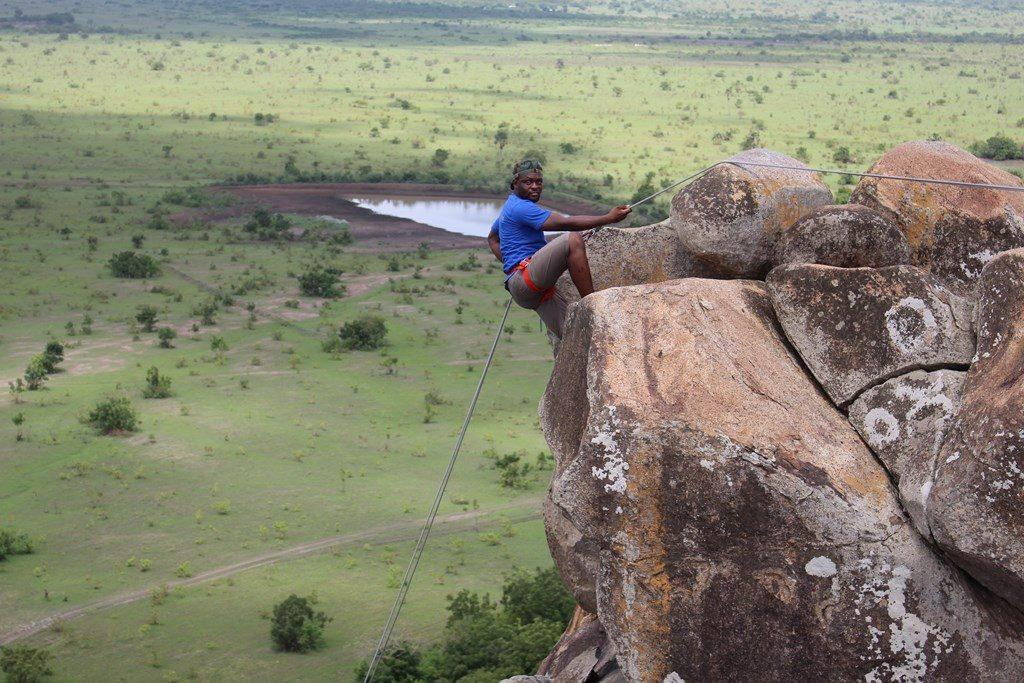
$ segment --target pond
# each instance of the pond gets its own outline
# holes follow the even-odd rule
[[[380,214],[405,218],[452,232],[468,235],[486,237],[505,200],[411,197],[401,197],[391,198],[378,196],[367,198],[354,197],[350,199],[359,206]]]

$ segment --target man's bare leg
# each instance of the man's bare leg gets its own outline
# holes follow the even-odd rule
[[[568,234],[569,244],[568,267],[570,276],[579,293],[581,298],[593,293],[594,289],[591,270],[587,258],[585,243],[581,233],[575,232]]]

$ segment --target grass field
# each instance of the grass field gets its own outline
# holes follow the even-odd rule
[[[9,12],[73,12],[76,24],[39,31],[40,22],[13,22],[0,32],[0,377],[13,382],[50,338],[65,341],[68,357],[42,390],[0,397],[0,525],[36,538],[36,553],[0,561],[0,636],[35,620],[141,591],[142,599],[71,618],[25,640],[52,650],[58,680],[222,680],[345,677],[371,649],[472,390],[505,297],[495,265],[481,248],[474,264],[463,250],[389,255],[307,241],[254,242],[232,221],[152,228],[150,209],[181,212],[167,191],[222,182],[243,174],[285,181],[320,174],[339,181],[446,181],[457,187],[503,191],[508,163],[529,151],[545,157],[549,188],[611,205],[757,144],[819,164],[866,168],[881,151],[903,140],[937,137],[962,145],[1000,133],[1024,141],[1021,11],[1017,4],[836,2],[824,9],[793,2],[687,3],[575,3],[553,8],[527,1],[516,10],[474,2],[301,4],[273,10],[247,4],[14,2]],[[538,510],[550,471],[535,467],[524,489],[501,487],[493,458],[516,451],[532,464],[545,449],[535,409],[550,369],[550,349],[532,314],[515,308],[441,514],[458,515],[430,547],[398,631],[412,640],[435,640],[443,628],[445,596],[463,587],[495,593],[510,568],[550,566]],[[273,653],[262,614],[288,593],[313,592],[333,618],[325,649],[306,657]],[[343,323],[366,312],[386,319],[389,343],[383,350],[325,354],[320,344]],[[141,429],[128,435],[100,436],[80,418],[111,391],[128,395],[141,415]],[[315,261],[339,267],[350,293],[333,301],[300,296],[294,275]],[[160,276],[144,280],[115,279],[105,264],[135,238],[161,265]],[[152,588],[290,549],[297,554],[243,572],[173,589],[161,606],[145,596]],[[145,303],[179,333],[171,349],[159,348],[133,317]],[[171,398],[143,399],[145,373],[153,365],[173,380]],[[240,292],[205,325],[193,311],[212,290]],[[303,545],[334,537],[319,554],[302,555]],[[666,212],[667,196],[647,213],[652,221]]]

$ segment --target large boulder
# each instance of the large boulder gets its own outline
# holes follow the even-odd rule
[[[738,277],[762,277],[768,268],[772,251],[779,235],[816,207],[834,203],[832,193],[815,172],[738,166],[744,162],[764,163],[806,168],[800,161],[779,153],[763,149],[752,149],[737,154],[688,185],[673,197],[669,220],[684,247],[722,273]]]
[[[588,261],[591,268],[595,291],[622,286],[653,283],[687,277],[713,277],[718,274],[712,264],[701,261],[681,244],[674,228],[666,221],[651,225],[631,228],[605,227],[589,232],[585,238]],[[560,278],[556,286],[564,298],[571,303],[580,299],[579,294],[567,271]]]
[[[773,252],[773,265],[810,263],[849,268],[856,267],[882,267],[909,263],[909,248],[904,234],[894,223],[877,212],[864,206],[848,205],[823,206],[810,212],[781,234]]]
[[[900,498],[918,531],[926,538],[932,538],[926,515],[927,502],[933,483],[935,460],[952,418],[959,406],[965,373],[951,370],[925,371],[919,370],[895,378],[865,391],[850,407],[849,420],[883,463],[897,483]]]
[[[984,264],[999,252],[1024,245],[1024,193],[960,187],[865,177],[852,193],[851,202],[871,207],[892,219],[905,233],[911,250],[912,262],[939,278],[951,289],[961,294],[971,294]],[[965,181],[975,183],[1024,186],[1020,180],[1008,172],[986,163],[965,151],[945,142],[917,141],[902,144],[885,153],[870,169],[872,173]]]
[[[600,291],[571,308],[561,350],[541,406],[542,426],[558,465],[550,491],[564,520],[593,551],[597,568],[591,575],[554,558],[568,583],[592,582],[600,621],[614,645],[623,674],[631,681],[695,680],[1012,679],[1024,676],[1024,648],[1013,610],[981,605],[958,574],[935,556],[909,524],[883,470],[845,418],[824,397],[790,350],[774,317],[765,285],[756,282],[690,279]]]
[[[960,412],[956,415],[937,460],[935,480],[928,506],[928,519],[935,538],[944,550],[980,582],[1024,611],[1024,248],[1003,253],[986,264],[979,283],[977,359],[967,374]]]
[[[878,269],[864,268],[847,269],[820,265],[792,265],[776,267],[768,276],[767,282],[777,314],[787,336],[824,389],[837,405],[845,406],[864,390],[894,376],[918,369],[931,369],[950,365],[967,367],[974,353],[974,339],[970,309],[966,301],[946,291],[920,270],[911,266],[896,266]]]

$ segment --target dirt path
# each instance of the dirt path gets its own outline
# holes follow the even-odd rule
[[[340,546],[370,543],[377,545],[412,540],[418,537],[423,520],[416,519],[383,525],[361,531],[327,537],[288,548],[264,554],[236,563],[200,572],[189,578],[176,580],[116,594],[13,627],[0,634],[0,647],[45,630],[58,622],[66,622],[94,612],[130,604],[149,597],[153,591],[165,586],[171,589],[178,587],[190,587],[246,571],[322,552]],[[482,528],[498,525],[506,520],[477,521],[494,512],[524,509],[507,519],[514,523],[540,519],[540,498],[528,498],[484,510],[461,512],[437,519],[431,536],[442,536],[464,531],[477,525]]]

